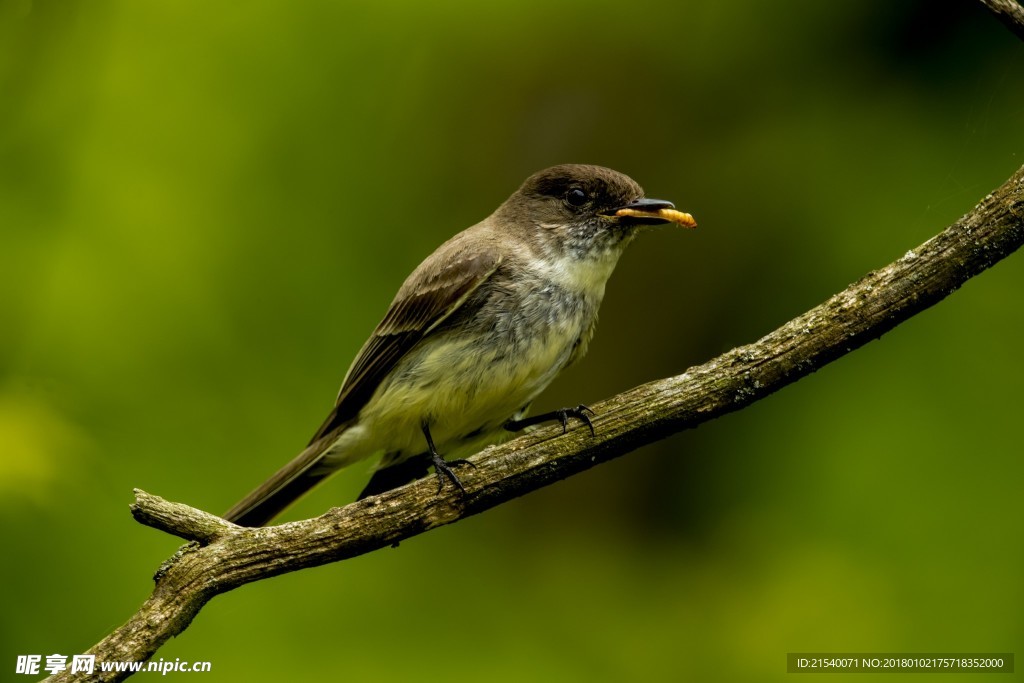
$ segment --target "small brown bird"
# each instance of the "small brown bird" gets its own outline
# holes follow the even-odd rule
[[[671,202],[645,198],[642,188],[630,178],[611,169],[587,165],[560,165],[535,173],[488,218],[447,240],[406,279],[380,324],[359,352],[344,379],[335,406],[304,451],[225,514],[225,519],[247,527],[265,524],[310,488],[340,468],[380,453],[379,466],[359,498],[401,486],[435,469],[441,487],[446,480],[463,487],[451,467],[466,461],[446,461],[441,455],[465,456],[539,422],[575,418],[592,428],[585,405],[526,418],[531,403],[563,369],[583,357],[593,333],[606,284],[622,252],[641,228],[672,223],[695,228],[693,216],[676,210]]]

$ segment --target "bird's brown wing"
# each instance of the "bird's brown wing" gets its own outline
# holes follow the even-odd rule
[[[495,253],[476,253],[454,260],[428,277],[414,278],[402,288],[383,319],[360,351],[346,375],[333,410],[311,439],[311,444],[352,420],[369,400],[383,379],[416,344],[457,310],[498,268],[502,259]]]
[[[316,433],[307,448],[227,512],[223,518],[244,526],[261,526],[330,473],[315,467],[334,440],[334,434],[347,428],[370,398],[382,380],[414,345],[454,313],[499,267],[501,260],[495,253],[467,254],[450,260],[448,264],[425,277],[414,274],[403,286],[384,318],[357,356],[344,380],[335,407]],[[432,272],[428,266],[433,256],[416,273]]]

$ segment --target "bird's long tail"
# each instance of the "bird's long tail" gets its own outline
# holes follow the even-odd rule
[[[328,439],[320,439],[312,443],[291,461],[235,505],[223,515],[224,519],[239,525],[253,527],[262,526],[267,523],[319,482],[332,474],[333,470],[317,466],[329,444]]]

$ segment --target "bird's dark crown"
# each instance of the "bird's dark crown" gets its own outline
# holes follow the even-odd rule
[[[564,164],[542,170],[529,177],[507,203],[520,204],[547,205],[550,209],[555,207],[569,214],[585,215],[625,205],[643,196],[643,190],[640,185],[627,176],[611,169],[594,165]]]

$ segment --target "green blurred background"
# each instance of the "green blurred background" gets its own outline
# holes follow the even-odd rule
[[[558,162],[614,166],[697,217],[701,229],[647,234],[628,251],[611,283],[590,357],[554,384],[537,409],[587,402],[684,369],[761,335],[942,230],[1024,162],[1024,45],[974,2],[865,0],[552,2],[173,2],[0,0],[0,526],[3,536],[0,670],[13,671],[16,654],[80,653],[126,619],[150,593],[152,571],[180,544],[131,520],[127,508],[134,487],[220,513],[299,450],[326,414],[345,369],[408,272],[445,238],[489,214],[530,172]],[[883,338],[753,407],[468,520],[352,561],[260,582],[214,600],[157,658],[212,661],[203,681],[336,679],[480,681],[783,680],[788,651],[1018,651],[1024,641],[1024,568],[1021,424],[1024,258],[1017,255]],[[319,488],[286,517],[305,518],[352,499],[368,477],[358,466]]]

